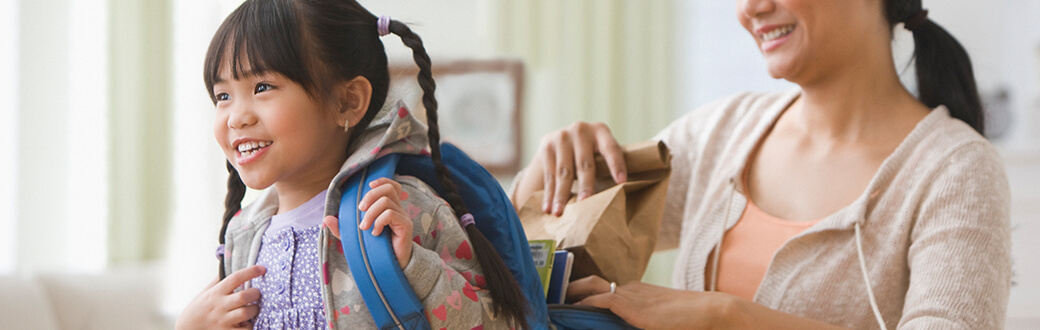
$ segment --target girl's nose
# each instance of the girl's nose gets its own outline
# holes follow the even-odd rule
[[[234,129],[241,129],[256,124],[258,118],[252,110],[251,107],[243,102],[238,104],[232,105],[227,120],[227,127]]]

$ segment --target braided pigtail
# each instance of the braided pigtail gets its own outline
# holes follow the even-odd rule
[[[438,105],[434,95],[436,86],[432,75],[430,59],[424,48],[421,38],[404,24],[397,21],[390,21],[389,31],[399,36],[404,44],[413,50],[413,57],[419,69],[418,81],[423,93],[422,101],[426,111],[428,126],[428,133],[431,155],[440,182],[444,189],[444,198],[448,201],[457,216],[470,213],[458,193],[458,189],[451,179],[449,171],[441,161],[439,128],[438,123]],[[494,302],[493,309],[496,315],[500,316],[504,314],[513,320],[519,330],[528,327],[526,317],[528,310],[525,297],[514,277],[493,246],[471,221],[464,226],[466,231],[478,257],[478,261],[485,273],[486,285]]]
[[[229,222],[241,209],[241,201],[243,200],[246,190],[246,186],[242,181],[237,171],[228,160],[227,167],[229,174],[227,185],[228,190],[225,201],[225,212],[223,217],[223,221],[218,240],[222,247],[225,243],[225,236]],[[220,257],[219,275],[220,279],[224,279],[227,275],[225,271],[224,263],[224,259]]]

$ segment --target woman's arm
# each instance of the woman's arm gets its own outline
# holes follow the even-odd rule
[[[719,292],[698,292],[673,289],[637,282],[631,282],[617,287],[615,293],[609,293],[610,284],[601,278],[592,276],[571,283],[566,296],[581,299],[577,304],[609,309],[636,327],[647,329],[841,329],[843,328],[770,309],[743,298]]]
[[[944,157],[929,181],[930,186],[918,209],[918,215],[913,227],[907,257],[910,279],[899,327],[936,328],[1003,329],[1011,282],[1010,235],[1010,189],[1000,157],[988,143],[975,142],[960,147]]]

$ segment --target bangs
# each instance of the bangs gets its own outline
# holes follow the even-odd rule
[[[230,69],[231,79],[237,80],[241,78],[273,72],[278,73],[299,84],[310,93],[313,89],[314,82],[307,69],[301,39],[301,29],[296,9],[290,1],[282,0],[251,0],[245,2],[225,20],[215,34],[207,52],[204,68],[204,78],[207,90],[213,102],[217,103],[212,86],[229,77],[221,77],[222,73]]]

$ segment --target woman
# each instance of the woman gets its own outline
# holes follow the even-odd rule
[[[616,286],[596,276],[572,282],[567,299],[611,310],[634,325],[645,328],[873,328],[1003,328],[1010,283],[1009,188],[1000,157],[983,136],[983,117],[968,55],[949,34],[929,19],[919,0],[737,0],[737,17],[759,46],[771,76],[799,84],[798,90],[781,94],[745,94],[714,102],[681,118],[657,135],[673,150],[673,169],[660,238],[661,246],[679,248],[671,289],[635,282]],[[561,215],[576,178],[578,199],[591,195],[594,154],[603,154],[617,182],[627,179],[617,142],[603,124],[578,123],[544,137],[538,153],[518,181],[513,202],[523,201],[535,191],[546,189],[543,211]],[[900,83],[892,55],[892,33],[899,23],[914,34],[920,98],[916,98]]]

